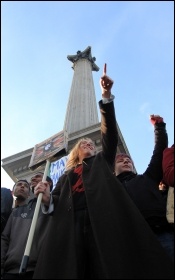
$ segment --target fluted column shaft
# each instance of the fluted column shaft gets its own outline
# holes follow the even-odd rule
[[[64,130],[67,131],[68,135],[72,133],[91,126],[99,122],[98,117],[97,105],[93,80],[92,73],[92,65],[89,60],[85,58],[81,58],[74,63],[74,74],[72,82],[66,114],[64,126]]]

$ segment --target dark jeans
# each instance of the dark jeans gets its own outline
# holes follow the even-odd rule
[[[103,271],[103,267],[101,262],[100,257],[96,243],[93,234],[92,228],[90,222],[89,216],[87,210],[79,210],[75,211],[75,227],[76,241],[77,259],[78,279],[106,279],[105,275]]]
[[[174,263],[174,225],[170,225],[166,227],[160,227],[153,229],[153,230],[162,246],[165,250],[169,256],[172,260]]]
[[[27,272],[24,274],[16,274],[4,273],[2,280],[3,279],[33,279],[33,273],[34,273],[32,270],[31,272]]]

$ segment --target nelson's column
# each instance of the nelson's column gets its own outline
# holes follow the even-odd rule
[[[99,67],[95,63],[96,58],[91,56],[91,47],[87,47],[84,51],[77,51],[77,54],[73,55],[68,55],[67,57],[73,64],[72,69],[73,67],[74,73],[67,108],[63,130],[67,132],[68,138],[68,153],[77,140],[82,137],[88,137],[95,141],[97,147],[97,151],[101,151],[101,142],[100,123],[98,119],[97,103],[95,93],[94,85],[93,80],[92,71],[98,71]],[[2,159],[2,166],[3,168],[11,178],[15,182],[20,179],[24,179],[30,180],[32,174],[37,172],[29,169],[29,165],[33,151],[33,147],[29,149],[13,155],[6,158]],[[124,152],[129,154],[127,147],[123,138],[120,130],[118,124],[117,124],[119,135],[118,152]],[[44,171],[45,164],[36,169],[38,171]],[[48,139],[50,136],[48,134]]]

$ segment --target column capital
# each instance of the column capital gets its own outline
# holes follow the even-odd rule
[[[92,57],[91,52],[91,47],[89,46],[82,52],[79,50],[78,50],[76,55],[69,55],[68,54],[67,59],[74,63],[72,68],[74,69],[75,64],[78,60],[82,59],[86,59],[90,61],[91,62],[92,70],[93,71],[99,71],[99,68],[95,63],[96,58],[94,57]]]

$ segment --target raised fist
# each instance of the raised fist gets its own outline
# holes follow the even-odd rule
[[[158,115],[150,115],[150,120],[153,125],[157,124],[155,123],[159,123],[163,122],[163,118]]]

